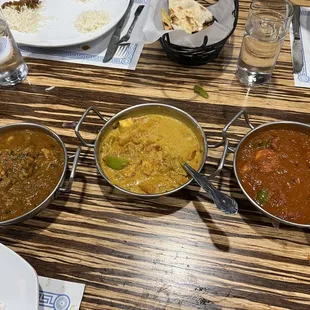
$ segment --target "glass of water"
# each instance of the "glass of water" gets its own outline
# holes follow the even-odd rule
[[[14,85],[23,81],[26,77],[28,73],[28,69],[26,64],[24,61],[12,35],[6,20],[0,9],[0,86]]]
[[[293,6],[288,0],[254,0],[251,4],[248,18],[245,25],[245,31],[238,62],[236,75],[240,82],[249,86],[253,86],[267,83],[270,79],[275,66],[283,43],[293,16],[294,11]]]

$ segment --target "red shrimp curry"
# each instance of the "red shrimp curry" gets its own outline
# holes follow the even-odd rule
[[[244,140],[238,151],[236,162],[237,173],[243,188],[250,197],[264,209],[273,215],[288,221],[301,224],[310,224],[310,129],[293,124],[278,124],[273,126],[263,127],[252,134],[248,138]]]

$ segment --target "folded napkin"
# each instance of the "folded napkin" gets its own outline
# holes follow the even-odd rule
[[[310,88],[310,8],[306,7],[301,7],[300,22],[300,27],[301,40],[303,51],[303,67],[302,71],[294,75],[295,86],[300,87],[305,87]],[[290,30],[291,47],[292,49],[294,39],[292,26]]]
[[[39,310],[48,310],[52,309],[61,310],[79,310],[80,306],[85,286],[86,285],[77,283],[58,280],[39,276]]]

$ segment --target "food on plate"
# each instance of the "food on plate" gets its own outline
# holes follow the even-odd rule
[[[296,126],[282,125],[266,129],[263,128],[253,135],[249,136],[240,147],[237,156],[237,174],[246,193],[264,209],[274,215],[285,220],[301,224],[310,224],[310,133],[303,130],[299,130]]]
[[[65,161],[63,148],[55,139],[39,129],[18,129],[14,128],[0,134],[0,221],[5,221],[24,214],[33,209],[45,200],[53,191],[59,182],[63,173]]]
[[[34,33],[38,32],[39,28],[43,26],[47,19],[42,15],[42,2],[38,0],[22,0],[20,1],[13,1],[5,2],[2,6],[2,11],[8,22],[10,28],[19,32],[26,33]]]
[[[83,33],[88,33],[93,32],[103,27],[104,26],[109,22],[110,18],[108,13],[104,11],[93,10],[91,11],[85,11],[78,15],[75,21],[74,25],[78,32]]]
[[[8,1],[2,4],[1,8],[3,9],[7,7],[10,7],[20,11],[25,7],[32,9],[35,9],[39,7],[41,3],[41,1],[39,0],[21,0],[19,1]]]
[[[164,26],[165,30],[178,30],[180,29],[185,31],[186,33],[190,34],[198,32],[211,25],[214,20],[213,16],[209,10],[194,0],[169,0],[169,5],[168,14],[163,8],[161,13]]]
[[[184,161],[189,163],[194,169],[198,170],[202,163],[204,151],[202,139],[197,137],[193,130],[183,122],[173,117],[163,115],[151,114],[137,117],[123,119],[116,123],[110,131],[102,137],[99,143],[99,163],[103,171],[110,181],[112,183],[124,189],[134,193],[145,194],[156,194],[168,192],[185,184],[190,179],[180,163]]]

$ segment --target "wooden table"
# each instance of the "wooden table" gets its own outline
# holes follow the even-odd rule
[[[222,190],[237,199],[240,209],[239,215],[224,215],[213,206],[194,183],[174,195],[149,200],[126,196],[113,189],[98,174],[91,150],[84,147],[71,194],[61,196],[38,216],[21,224],[0,229],[0,241],[25,258],[35,269],[39,275],[87,284],[81,309],[309,309],[310,301],[310,238],[309,231],[287,226],[274,227],[270,220],[256,210],[246,199],[237,184],[232,169],[232,156],[228,157],[222,176],[214,183]],[[240,2],[240,19],[237,29],[216,61],[198,68],[186,68],[169,61],[158,43],[146,46],[136,71],[124,71],[56,62],[28,59],[30,73],[27,82],[15,87],[0,89],[0,125],[25,121],[46,125],[58,133],[72,154],[79,144],[72,127],[87,107],[94,105],[105,115],[111,116],[122,109],[142,103],[157,102],[172,105],[187,111],[202,124],[210,142],[219,141],[221,128],[241,109],[246,107],[255,125],[274,120],[291,120],[310,123],[309,103],[310,89],[294,88],[289,40],[285,42],[271,83],[266,86],[249,90],[239,84],[234,75],[246,16],[250,1],[244,0]],[[214,170],[221,155],[221,149],[212,149],[203,172],[209,173]],[[248,130],[241,120],[231,131],[230,138],[234,143]],[[194,94],[193,85],[200,82],[210,94],[207,100]],[[93,120],[94,125],[87,127],[95,133],[101,126]],[[84,133],[89,139],[95,135]],[[47,92],[50,86],[56,87]]]

